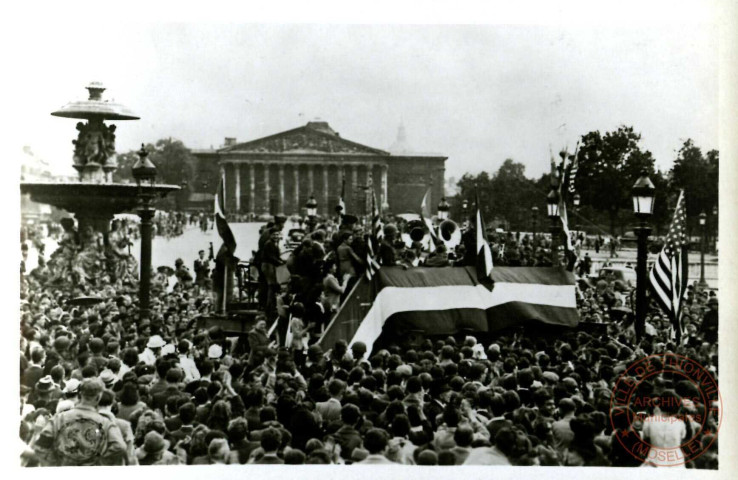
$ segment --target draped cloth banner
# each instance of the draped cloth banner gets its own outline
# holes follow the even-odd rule
[[[575,296],[575,279],[572,273],[560,268],[520,267],[496,267],[490,272],[494,285],[491,291],[477,281],[474,267],[420,268],[407,270],[383,267],[376,276],[380,290],[367,314],[360,323],[350,343],[364,342],[370,352],[375,341],[380,335],[386,323],[391,322],[394,329],[401,331],[419,330],[428,335],[441,335],[454,334],[463,329],[479,332],[490,332],[536,320],[545,324],[575,327],[579,322]]]

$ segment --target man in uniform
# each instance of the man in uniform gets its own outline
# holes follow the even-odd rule
[[[102,381],[98,378],[87,378],[79,385],[80,400],[74,408],[57,414],[49,421],[32,447],[36,453],[42,460],[42,464],[52,466],[124,465],[126,455],[126,444],[118,425],[107,417],[98,413],[98,407],[104,388]]]

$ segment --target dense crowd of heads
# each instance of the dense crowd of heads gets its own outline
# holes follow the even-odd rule
[[[219,327],[205,328],[198,319],[213,312],[210,283],[187,274],[181,263],[173,269],[176,284],[167,286],[167,272],[159,272],[153,281],[150,319],[140,322],[135,281],[108,277],[105,282],[50,282],[56,275],[45,265],[23,275],[21,296],[20,389],[20,435],[26,447],[21,456],[22,465],[285,464],[544,465],[632,466],[640,464],[615,438],[617,431],[643,429],[638,423],[613,425],[609,420],[611,396],[616,379],[634,361],[648,354],[674,352],[697,360],[717,378],[717,298],[691,288],[686,301],[685,336],[678,342],[671,338],[668,322],[656,310],[648,317],[645,337],[637,342],[628,310],[630,298],[608,279],[578,293],[578,306],[583,319],[606,324],[605,332],[563,331],[553,335],[537,335],[535,328],[509,330],[490,337],[462,336],[426,339],[414,345],[398,344],[368,352],[365,344],[339,341],[327,352],[314,342],[350,285],[363,271],[368,243],[360,230],[320,228],[300,239],[291,257],[284,258],[271,225],[263,231],[254,264],[265,281],[259,296],[264,308],[248,338],[231,339]],[[717,417],[700,402],[679,402],[673,410],[651,406],[646,413],[680,415],[689,431],[707,451],[689,467],[717,468],[717,440]],[[110,433],[99,448],[70,447],[63,425],[82,419],[104,422]],[[653,395],[693,398],[691,387],[679,378],[665,374],[645,380]],[[292,340],[285,348],[285,332],[267,330],[276,317],[290,321]],[[407,264],[400,247],[385,255],[398,265]],[[291,273],[287,287],[279,280],[277,269],[284,264]],[[699,429],[693,424],[697,415],[705,415],[710,429]],[[514,240],[525,253],[527,242]]]

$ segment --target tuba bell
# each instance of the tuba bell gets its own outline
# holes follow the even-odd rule
[[[427,227],[420,219],[408,221],[405,225],[403,239],[407,247],[410,248],[414,242],[421,243],[426,248],[431,238]]]
[[[445,219],[439,226],[439,236],[449,250],[454,248],[461,243],[462,235],[461,230],[455,222],[449,219]]]

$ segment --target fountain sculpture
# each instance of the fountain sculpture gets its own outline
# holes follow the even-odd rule
[[[106,242],[112,218],[115,214],[132,211],[144,201],[163,197],[170,192],[178,190],[179,186],[156,184],[131,184],[113,183],[112,174],[117,168],[115,145],[115,125],[106,125],[106,121],[136,120],[140,118],[124,106],[101,98],[105,88],[100,82],[93,82],[86,87],[90,94],[87,100],[73,101],[50,114],[54,116],[84,120],[77,123],[78,136],[74,141],[73,164],[79,175],[79,182],[47,182],[39,183],[21,182],[21,193],[28,193],[35,202],[52,205],[72,213],[78,221],[78,232],[85,232],[90,225],[94,231],[102,233]]]

